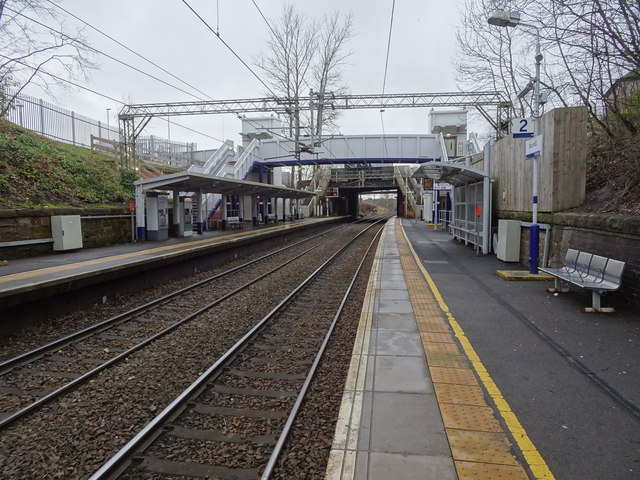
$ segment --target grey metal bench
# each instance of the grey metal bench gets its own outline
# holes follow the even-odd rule
[[[266,222],[264,223],[277,223],[277,216],[274,214],[267,214],[266,217]]]
[[[239,229],[243,228],[243,222],[239,220],[241,219],[238,217],[228,217],[227,220],[227,224],[230,228],[234,229],[238,228]]]
[[[607,313],[616,311],[610,307],[601,307],[601,295],[611,291],[615,291],[620,288],[625,264],[624,262],[593,254],[572,249],[567,249],[564,265],[559,268],[539,268],[544,272],[554,276],[554,288],[547,290],[552,293],[568,292],[571,285],[592,291],[592,306],[584,308],[582,312],[600,312]]]

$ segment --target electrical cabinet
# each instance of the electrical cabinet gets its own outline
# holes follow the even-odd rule
[[[520,222],[516,220],[506,220],[500,219],[498,227],[498,239],[496,255],[498,259],[507,262],[520,262],[520,241],[521,231]]]
[[[51,216],[51,226],[54,243],[53,247],[54,251],[60,251],[78,249],[83,248],[83,244],[81,226],[81,220],[79,215],[63,215],[61,216]]]

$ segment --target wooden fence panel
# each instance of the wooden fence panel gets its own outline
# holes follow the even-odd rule
[[[587,111],[585,107],[557,108],[542,116],[540,130],[544,138],[542,157],[538,161],[538,211],[541,213],[562,211],[579,205],[584,201],[586,181],[587,130]],[[501,139],[492,146],[491,157],[491,176],[494,180],[494,210],[528,212],[532,211],[533,173],[533,160],[525,158],[525,139],[514,139],[509,136]]]

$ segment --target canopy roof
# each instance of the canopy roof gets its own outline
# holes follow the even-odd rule
[[[315,193],[303,190],[299,190],[286,187],[250,181],[211,176],[203,174],[186,172],[180,172],[136,181],[133,185],[142,186],[142,190],[177,190],[183,192],[194,192],[228,194],[251,195],[282,198],[301,199],[315,195]]]
[[[440,182],[448,183],[456,187],[478,182],[482,181],[488,175],[484,172],[480,170],[460,164],[447,162],[430,162],[421,164],[419,168],[413,173],[412,177],[417,177],[430,178]]]

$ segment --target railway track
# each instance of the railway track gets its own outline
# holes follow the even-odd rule
[[[235,479],[269,478],[275,467],[292,425],[343,308],[365,259],[381,230],[380,224],[374,224],[363,230],[320,266],[252,328],[90,478],[94,480],[117,478],[154,478],[158,475]]]
[[[160,338],[173,332],[180,326],[235,295],[254,283],[267,278],[303,256],[308,255],[323,246],[329,235],[339,237],[347,232],[349,227],[339,227],[280,249],[206,279],[72,334],[7,360],[0,362],[0,428],[6,427],[79,385],[88,382],[101,372]]]

